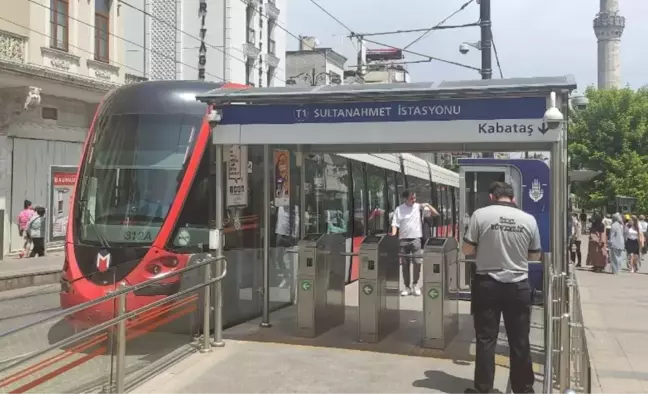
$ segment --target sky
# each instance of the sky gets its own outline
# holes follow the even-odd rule
[[[597,82],[597,43],[591,24],[599,6],[599,0],[492,0],[492,30],[504,78],[518,77],[574,75],[581,91]],[[463,5],[468,0],[315,0],[323,7],[357,33],[364,33],[433,27]],[[645,49],[648,36],[648,24],[641,22],[648,13],[648,0],[620,0],[620,14],[626,17],[626,25],[621,44],[621,78],[623,84],[635,88],[648,84],[648,53]],[[356,65],[354,44],[346,37],[350,32],[319,9],[309,0],[287,0],[287,30],[296,35],[316,36],[322,47],[331,47],[348,58],[347,65]],[[476,67],[480,66],[480,52],[474,49],[464,56],[457,49],[462,42],[475,42],[479,40],[479,27],[468,28],[436,31],[408,49],[413,51]],[[413,82],[436,82],[444,80],[463,80],[481,78],[477,71],[437,62],[407,65]],[[476,22],[479,16],[479,6],[475,2],[445,23],[452,25]],[[370,37],[376,41],[402,48],[416,38],[420,33]],[[289,35],[287,50],[297,50],[297,40]],[[499,73],[493,56],[493,78],[499,78]],[[422,60],[414,55],[407,55],[407,60]],[[368,44],[369,49],[378,48],[373,44]]]

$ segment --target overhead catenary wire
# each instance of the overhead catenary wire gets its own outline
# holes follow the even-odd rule
[[[431,61],[432,60],[465,68],[470,69],[477,71],[481,71],[480,68],[461,63],[440,58],[435,57],[417,52],[409,50],[403,50],[404,53],[408,53],[414,55],[427,58]],[[372,40],[364,38],[364,41],[378,45],[384,46],[388,48],[394,49],[401,50],[401,48],[394,46],[382,43]]]
[[[495,56],[496,62],[500,76],[501,80],[502,79],[504,78],[502,70],[498,53],[494,38],[493,39],[492,28],[491,31],[491,40]]]
[[[198,67],[187,64],[177,60],[167,54],[144,47],[144,46],[117,35],[108,31],[108,35],[143,49],[146,51],[157,54],[166,58],[167,59],[174,61],[175,64],[179,64],[195,70],[199,70]],[[66,15],[69,19],[80,23],[93,29],[97,28],[93,24],[80,20],[72,16],[62,13],[59,11],[33,0],[27,0],[48,10],[57,14],[61,14]],[[117,62],[109,58],[109,62],[129,69],[138,72],[143,72],[143,70],[139,70],[129,66]],[[50,35],[19,25],[11,21],[9,22],[39,34],[43,35],[48,38],[51,38]],[[73,45],[68,43],[68,46],[85,52],[94,56],[94,52]],[[215,78],[220,81],[227,82],[224,78],[207,72],[204,73],[207,75]]]
[[[367,42],[393,49],[401,50],[405,53],[420,56],[432,61],[432,60],[461,67],[480,71],[480,69],[469,65],[440,58],[416,52],[410,50],[406,48],[401,48],[365,38],[354,32],[354,30],[340,20],[314,0],[309,0],[314,4],[350,33],[350,38],[357,37],[362,37],[365,42]],[[462,6],[457,12],[460,11],[475,0],[470,0]],[[448,19],[447,17],[444,21]]]
[[[191,34],[178,28],[177,26],[160,18],[155,16],[150,13],[127,2],[123,0],[119,0],[119,3],[127,6],[132,9],[140,12],[152,19],[157,21],[185,35],[198,41],[203,41],[200,37]],[[246,60],[237,57],[225,52],[222,48],[205,42],[206,46],[214,49],[221,53],[225,54],[229,57],[238,61],[246,65],[248,64]],[[275,76],[275,78],[284,83],[287,82],[282,79]],[[277,70],[285,70],[278,67]],[[268,18],[267,15],[263,15],[263,17]],[[246,4],[244,0],[240,0],[245,4]]]
[[[414,40],[401,49],[405,50],[409,48],[413,45],[434,32],[440,26],[460,12],[467,8],[470,4],[474,2],[474,0],[469,0],[465,3],[458,9],[452,13],[444,19],[431,27],[426,31]]]

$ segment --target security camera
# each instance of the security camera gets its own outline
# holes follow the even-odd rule
[[[470,48],[467,44],[463,43],[464,44],[460,44],[459,49],[460,53],[465,55],[466,54],[469,52]]]
[[[555,129],[559,128],[562,123],[564,119],[563,115],[557,107],[551,107],[545,112],[544,117],[544,121],[550,129]]]
[[[213,109],[208,113],[207,118],[208,122],[212,125],[219,123],[222,119],[222,110],[218,109]]]
[[[548,127],[550,129],[556,129],[560,127],[563,122],[564,117],[561,111],[557,108],[556,101],[556,93],[552,91],[549,98],[549,107],[546,111],[543,118],[544,122]]]
[[[578,110],[583,111],[581,110],[586,110],[589,103],[589,101],[587,97],[583,95],[577,93],[575,94],[574,94],[570,102],[572,108]]]

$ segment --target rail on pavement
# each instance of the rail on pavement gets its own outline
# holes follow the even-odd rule
[[[67,392],[74,393],[94,391],[122,393],[143,380],[146,371],[152,374],[166,361],[177,360],[179,344],[186,346],[185,354],[195,351],[207,352],[214,346],[222,346],[222,319],[221,281],[227,274],[227,261],[225,257],[208,257],[179,270],[163,274],[147,281],[131,286],[120,283],[110,293],[87,302],[54,312],[13,329],[0,333],[0,349],[4,349],[4,359],[0,360],[0,392],[22,393],[27,392]],[[175,293],[165,296],[134,298],[134,294],[141,294],[171,280],[184,281]],[[104,311],[104,319],[80,328],[71,323],[92,317],[100,310]],[[60,326],[71,328],[69,335],[61,334]],[[209,332],[214,331],[213,342]],[[150,362],[154,357],[159,363]]]

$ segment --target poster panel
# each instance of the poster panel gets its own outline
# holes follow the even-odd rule
[[[225,148],[227,164],[227,181],[226,202],[227,208],[234,207],[246,207],[248,204],[248,150],[247,146],[235,145],[229,145]]]
[[[290,204],[290,153],[286,150],[275,150],[274,153],[274,202],[276,207],[282,206],[286,206]]]
[[[47,215],[49,219],[48,234],[48,242],[64,241],[68,223],[68,219],[72,205],[73,190],[77,177],[77,166],[50,166],[50,172],[49,205]]]

